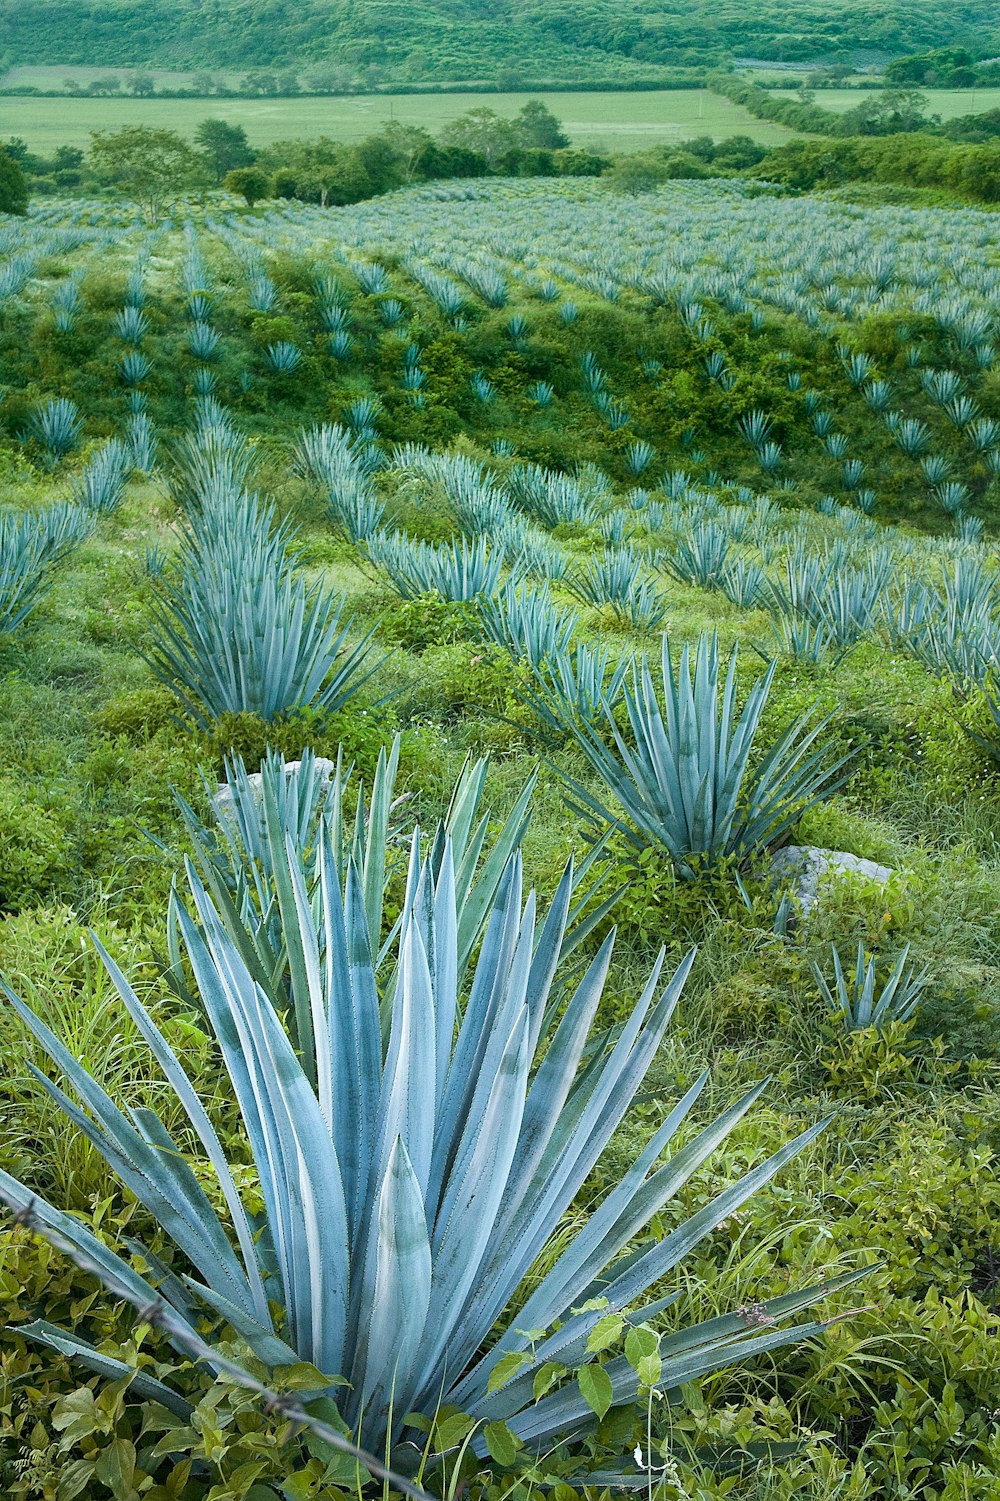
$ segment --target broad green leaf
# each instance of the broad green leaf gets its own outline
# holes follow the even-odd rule
[[[532,1387],[532,1392],[535,1402],[539,1401],[552,1386],[566,1375],[566,1367],[557,1362],[548,1361],[539,1368],[534,1377]]]
[[[580,1393],[587,1405],[599,1418],[603,1418],[611,1406],[613,1395],[611,1379],[604,1367],[596,1363],[591,1363],[581,1366],[577,1374],[577,1383]]]
[[[530,1363],[528,1355],[518,1352],[514,1352],[501,1357],[491,1371],[487,1385],[487,1391],[491,1393],[498,1390],[523,1368]]]
[[[626,1358],[633,1367],[637,1369],[640,1360],[653,1354],[657,1351],[659,1341],[657,1336],[653,1330],[643,1325],[639,1325],[631,1328],[627,1334],[624,1346],[624,1351]]]
[[[626,1321],[621,1314],[609,1314],[595,1324],[587,1340],[586,1349],[588,1353],[596,1353],[609,1348],[618,1342]]]
[[[485,1425],[482,1433],[489,1454],[497,1463],[506,1468],[511,1466],[515,1463],[520,1446],[514,1435],[504,1422],[492,1422]]]

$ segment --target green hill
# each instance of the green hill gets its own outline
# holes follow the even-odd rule
[[[862,51],[899,53],[954,43],[989,52],[995,39],[996,0],[974,0],[959,7],[941,6],[937,0],[845,0],[828,4],[818,0],[626,0],[438,0],[414,0],[402,7],[393,0],[156,0],[0,0],[0,56],[9,64],[99,64],[114,67],[258,68],[313,64],[368,66],[395,82],[494,78],[509,75],[582,78],[600,82],[742,55],[789,61],[818,57],[845,58]]]

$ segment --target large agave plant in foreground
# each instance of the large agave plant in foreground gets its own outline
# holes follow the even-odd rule
[[[151,1109],[121,1110],[32,1011],[8,991],[9,1000],[82,1104],[82,1110],[53,1082],[45,1086],[175,1244],[173,1270],[139,1246],[156,1287],[82,1225],[0,1172],[0,1197],[57,1245],[98,1270],[109,1291],[147,1313],[158,1304],[174,1345],[212,1362],[198,1331],[206,1314],[229,1326],[268,1369],[308,1362],[317,1368],[316,1393],[331,1396],[355,1436],[399,1466],[424,1443],[407,1429],[407,1415],[452,1403],[481,1422],[505,1422],[533,1452],[575,1438],[596,1421],[574,1372],[587,1361],[590,1333],[609,1306],[643,1322],[678,1304],[668,1279],[693,1247],[817,1135],[811,1127],[661,1237],[629,1243],[684,1186],[757,1099],[760,1085],[698,1131],[685,1124],[707,1080],[699,1078],[666,1117],[620,1182],[524,1293],[525,1282],[636,1094],[665,1033],[693,956],[662,984],[663,954],[622,1027],[593,1047],[589,1039],[612,957],[612,934],[568,989],[555,984],[574,882],[567,869],[547,916],[537,919],[534,892],[523,900],[520,853],[512,853],[491,898],[468,988],[460,984],[455,854],[443,830],[427,855],[415,830],[398,932],[389,1024],[382,1028],[361,875],[351,860],[342,889],[329,833],[320,832],[314,891],[308,891],[293,851],[288,865],[300,912],[297,933],[312,987],[311,1057],[297,1055],[276,1011],[244,962],[195,872],[189,871],[192,910],[179,907],[178,921],[197,991],[216,1038],[255,1168],[261,1213],[251,1214],[193,1081],[115,963],[103,955],[118,994],[183,1108],[204,1160],[199,1172]],[[661,1384],[667,1388],[822,1330],[823,1323],[788,1321],[848,1279],[779,1297],[747,1320],[745,1309],[663,1334]],[[126,1368],[67,1332],[39,1322],[23,1331],[114,1376]],[[622,1356],[604,1365],[612,1403],[627,1403],[637,1396],[637,1376]],[[183,1414],[185,1397],[142,1372],[141,1390]],[[558,1380],[536,1398],[534,1377],[542,1366]]]
[[[567,776],[573,802],[587,816],[618,829],[635,848],[659,847],[666,851],[682,878],[689,879],[729,858],[741,863],[784,835],[806,810],[828,797],[846,781],[849,755],[834,759],[819,739],[829,720],[816,722],[807,714],[795,722],[753,763],[755,745],[777,665],[773,663],[751,689],[741,716],[737,717],[737,654],[734,648],[723,683],[716,636],[701,636],[692,661],[691,646],[684,644],[676,677],[666,634],[662,640],[661,680],[658,686],[644,656],[623,693],[630,738],[617,726],[610,702],[603,701],[599,725],[567,719],[567,727],[622,811],[619,815],[579,782]]]

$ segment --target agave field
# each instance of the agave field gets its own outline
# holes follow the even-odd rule
[[[335,212],[292,203],[240,212],[223,196],[150,227],[128,204],[59,200],[0,226],[0,968],[2,975],[0,1467],[5,1495],[51,1501],[327,1501],[370,1493],[566,1500],[628,1488],[660,1497],[956,1501],[1000,1495],[1000,559],[1000,261],[993,215],[776,195],[764,184],[680,182],[631,201],[589,182],[488,182],[415,189]]]

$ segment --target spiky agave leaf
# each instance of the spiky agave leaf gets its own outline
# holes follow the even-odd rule
[[[389,534],[379,531],[367,539],[366,550],[373,563],[384,573],[402,598],[411,600],[432,593],[452,602],[467,602],[481,596],[491,596],[497,592],[505,562],[503,548],[490,547],[483,536],[470,541],[464,537],[446,543],[434,544],[413,540],[404,533]],[[515,569],[515,575],[524,570]]]
[[[332,712],[348,701],[381,665],[370,661],[372,631],[358,645],[348,645],[349,622],[341,624],[342,605],[319,584],[309,585],[297,570],[295,557],[287,548],[288,529],[274,526],[274,509],[245,494],[228,492],[196,513],[176,571],[163,580],[154,604],[155,640],[148,656],[155,672],[175,694],[198,727],[207,728],[227,712],[248,712],[270,721],[299,708],[313,706]]]
[[[810,963],[813,976],[832,1016],[841,1019],[845,1028],[850,1031],[872,1027],[879,1029],[888,1022],[904,1023],[912,1018],[921,1001],[929,973],[926,967],[918,973],[906,966],[910,945],[904,947],[888,974],[877,989],[876,955],[866,958],[863,944],[859,942],[853,978],[848,982],[838,948],[832,945],[834,980],[832,989],[816,962]]]
[[[344,804],[354,793],[351,770],[339,752],[336,764],[318,762],[309,749],[298,763],[287,763],[279,753],[270,753],[257,774],[249,775],[240,760],[227,765],[225,786],[210,801],[213,817],[207,827],[183,798],[177,797],[193,844],[195,863],[228,932],[252,974],[280,1011],[287,1012],[294,1039],[308,1053],[311,1049],[310,980],[298,934],[300,892],[315,893],[320,832],[327,836],[342,887],[351,861],[359,874],[371,955],[378,973],[389,959],[397,928],[382,936],[385,893],[404,853],[399,847],[399,810],[407,801],[394,793],[401,741],[397,736],[388,752],[380,752],[370,789],[358,786],[353,824],[347,817]],[[499,828],[492,832],[492,810],[483,802],[488,761],[467,759],[458,777],[439,832],[449,841],[455,866],[459,968],[463,972],[476,945],[507,863],[524,840],[537,773],[530,775]],[[174,903],[168,917],[168,946],[176,983],[183,970]],[[573,929],[576,941],[594,924],[593,913]]]

